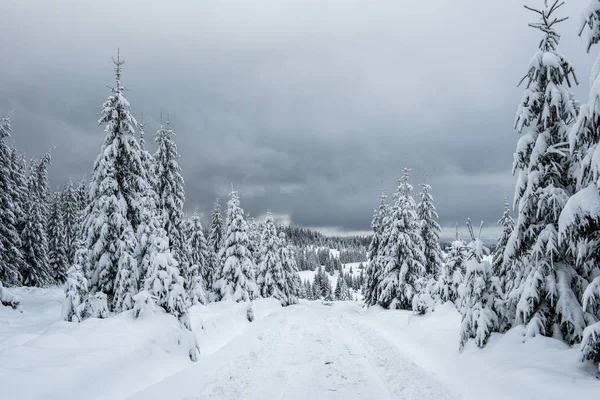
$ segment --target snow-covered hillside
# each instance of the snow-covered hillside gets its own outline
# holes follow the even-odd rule
[[[558,340],[536,336],[522,344],[522,333],[519,327],[503,335],[493,334],[487,346],[480,350],[470,343],[462,354],[458,352],[460,316],[451,304],[439,306],[433,313],[420,317],[406,311],[388,311],[375,306],[366,311],[357,302],[335,302],[331,305],[305,301],[283,309],[275,299],[261,299],[254,303],[255,322],[246,320],[246,305],[226,302],[191,307],[192,324],[199,340],[202,353],[198,363],[189,362],[186,348],[177,343],[178,321],[167,313],[134,320],[128,312],[105,320],[90,319],[78,324],[59,321],[62,296],[61,289],[12,289],[22,300],[21,312],[0,306],[0,386],[3,398],[28,399],[292,399],[535,399],[597,398],[600,385],[590,364],[579,363],[579,348],[570,348]]]

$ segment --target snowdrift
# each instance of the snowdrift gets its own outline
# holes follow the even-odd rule
[[[162,312],[143,316],[136,320],[129,311],[106,319],[89,319],[79,324],[59,321],[63,296],[62,289],[40,289],[18,288],[11,291],[22,299],[22,312],[5,307],[0,307],[0,364],[3,368],[0,377],[0,387],[7,398],[30,399],[74,399],[125,398],[174,374],[190,365],[186,347],[178,344],[181,331],[179,323],[175,317]],[[215,351],[252,326],[246,319],[247,304],[237,304],[233,303],[191,307],[192,325],[200,342],[201,351],[208,353]],[[280,308],[279,302],[272,300],[259,300],[254,305],[255,321]]]
[[[471,340],[460,354],[458,350],[459,341],[460,315],[451,302],[437,307],[435,311],[424,316],[417,316],[407,311],[392,311],[374,307],[360,313],[346,313],[342,316],[349,321],[354,329],[376,332],[402,350],[415,364],[431,373],[458,397],[466,399],[540,399],[597,398],[600,394],[600,382],[594,377],[595,369],[593,365],[581,362],[579,344],[571,348],[559,340],[540,336],[530,338],[524,342],[524,328],[518,326],[503,335],[494,333],[485,348],[479,350]]]

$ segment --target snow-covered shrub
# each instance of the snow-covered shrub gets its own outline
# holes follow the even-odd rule
[[[255,317],[254,316],[254,310],[253,303],[251,302],[249,302],[246,315],[249,322],[253,322]]]
[[[103,319],[108,317],[108,310],[107,295],[102,292],[96,292],[96,293],[88,295],[85,302],[84,318],[96,318]]]
[[[436,301],[435,299],[438,294],[438,286],[436,281],[432,277],[431,279],[421,278],[418,283],[419,291],[413,298],[412,305],[412,309],[415,315],[423,315],[429,311],[433,311],[435,306]]]
[[[145,314],[150,314],[155,312],[155,304],[153,299],[149,292],[144,289],[137,294],[133,297],[134,303],[133,314],[135,318],[138,318]]]
[[[3,306],[10,307],[14,309],[17,309],[20,304],[20,299],[15,295],[11,293],[5,288],[3,286],[1,280],[0,283],[0,302]]]

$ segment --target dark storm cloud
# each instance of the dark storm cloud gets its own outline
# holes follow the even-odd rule
[[[16,109],[13,125],[17,145],[29,156],[38,156],[55,144],[52,178],[54,186],[90,173],[103,138],[103,129],[95,124],[113,78],[110,60],[119,46],[126,62],[123,79],[136,118],[142,111],[149,122],[148,141],[152,140],[161,112],[169,113],[177,133],[190,209],[197,205],[207,213],[216,197],[225,198],[233,183],[241,193],[244,208],[258,217],[268,209],[301,225],[351,231],[367,231],[380,187],[393,191],[396,177],[405,164],[412,166],[415,189],[425,173],[433,186],[442,225],[463,224],[468,216],[492,226],[501,212],[503,196],[512,197],[513,181],[510,169],[517,136],[511,125],[523,88],[515,88],[540,40],[540,34],[526,25],[533,16],[522,8],[521,1],[485,2],[476,0],[420,1],[287,0],[251,2],[236,0],[210,1],[105,1],[101,2],[5,0],[0,5],[0,43],[3,53],[0,81],[0,109]],[[583,85],[574,91],[584,102],[591,59],[578,35],[579,14],[588,0],[570,1],[562,11],[573,18],[562,26],[561,51],[575,63]],[[531,5],[542,4],[543,0],[530,0]]]

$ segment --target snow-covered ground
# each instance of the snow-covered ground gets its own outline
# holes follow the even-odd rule
[[[192,307],[192,322],[201,344],[202,354],[199,363],[191,363],[187,357],[187,349],[177,343],[178,322],[170,315],[160,314],[136,320],[125,314],[103,320],[88,320],[78,325],[59,321],[62,293],[59,289],[16,289],[22,300],[22,313],[0,306],[0,394],[8,399],[287,399],[538,399],[597,398],[600,392],[600,381],[594,378],[593,366],[578,361],[578,348],[570,348],[557,340],[537,336],[523,344],[521,333],[517,328],[505,335],[494,335],[484,350],[469,345],[462,354],[458,352],[459,316],[451,304],[438,307],[434,313],[423,317],[414,316],[409,312],[383,310],[379,308],[363,309],[355,302],[336,302],[331,307],[318,302],[305,302],[284,309],[274,300],[257,300],[254,306],[255,322],[247,322],[245,304],[226,303]]]

